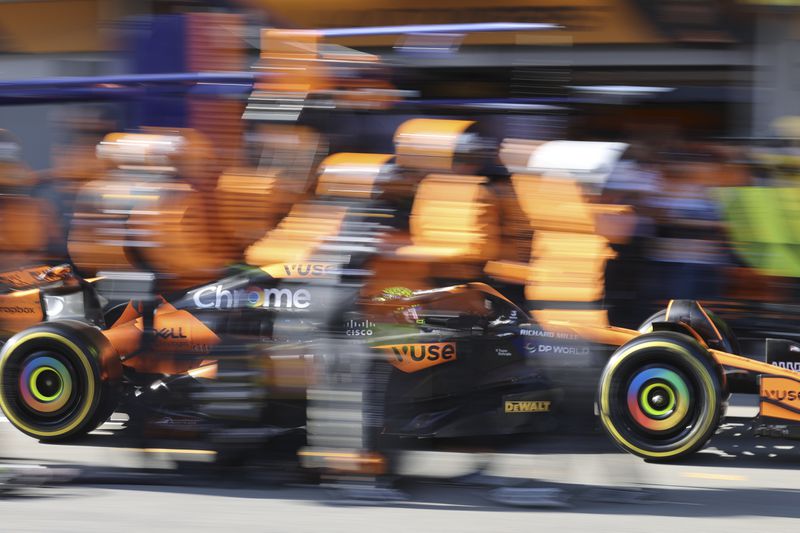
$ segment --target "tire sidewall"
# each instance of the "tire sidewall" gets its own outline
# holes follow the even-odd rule
[[[83,335],[68,325],[54,323],[37,325],[14,336],[0,349],[0,406],[8,419],[16,428],[30,436],[43,440],[60,440],[82,432],[92,421],[97,411],[100,401],[103,384],[101,377],[103,373],[98,358],[98,349]],[[18,389],[11,391],[6,387],[18,379],[17,375],[10,377],[6,375],[10,366],[23,359],[35,350],[52,350],[70,361],[75,372],[78,372],[83,383],[78,404],[64,421],[50,428],[37,425],[35,421],[26,420],[19,407],[15,405],[13,396],[18,394]]]
[[[718,426],[722,411],[723,395],[719,370],[704,347],[685,335],[669,332],[659,332],[642,335],[620,347],[609,361],[602,374],[598,389],[598,403],[603,427],[615,442],[625,450],[652,461],[667,461],[686,456],[701,448],[713,434]],[[690,412],[696,409],[697,415],[693,429],[678,441],[664,445],[653,444],[650,448],[640,440],[632,443],[634,431],[619,413],[626,408],[615,404],[620,396],[619,387],[637,371],[655,362],[678,367],[694,384],[695,396],[691,400]],[[641,430],[642,436],[647,432]]]

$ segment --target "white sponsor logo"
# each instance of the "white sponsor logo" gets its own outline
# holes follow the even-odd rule
[[[522,328],[519,333],[524,336],[532,336],[547,337],[551,338],[555,336],[554,332],[547,331],[543,331],[535,329],[526,329]]]
[[[363,320],[359,321],[355,320],[351,320],[346,322],[345,326],[346,330],[346,335],[351,336],[372,336],[375,323],[367,320]]]
[[[564,355],[588,355],[590,352],[588,347],[581,347],[557,345],[547,345],[541,344],[536,351],[543,353],[548,353]]]
[[[562,339],[569,340],[574,340],[578,338],[578,335],[572,333],[566,332],[560,332],[544,331],[536,329],[530,329],[520,328],[520,335],[524,336],[528,336],[541,337]]]
[[[287,288],[272,288],[266,289],[257,287],[245,289],[224,289],[222,285],[213,285],[196,290],[193,296],[194,304],[200,309],[214,308],[221,309],[238,307],[304,309],[309,308],[311,301],[310,292],[306,289],[291,290]]]

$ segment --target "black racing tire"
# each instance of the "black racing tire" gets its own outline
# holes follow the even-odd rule
[[[88,433],[107,420],[119,400],[122,370],[121,363],[114,349],[98,329],[77,321],[66,320],[39,324],[15,335],[0,349],[0,406],[11,424],[24,433],[45,442],[58,442]]]
[[[598,404],[602,426],[611,438],[624,450],[653,462],[667,462],[689,456],[704,446],[718,428],[723,411],[724,390],[722,372],[703,346],[687,335],[667,331],[644,334],[618,348],[605,367],[598,386]]]

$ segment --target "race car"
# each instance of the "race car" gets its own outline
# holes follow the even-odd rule
[[[2,278],[13,284],[2,297],[3,310],[15,303],[13,312],[29,319],[25,321],[2,318],[5,332],[18,332],[6,341],[0,353],[0,406],[11,423],[20,430],[43,441],[57,441],[89,432],[107,419],[125,392],[132,392],[145,403],[156,389],[170,380],[183,381],[216,374],[216,364],[209,354],[224,340],[235,343],[261,343],[270,340],[279,321],[275,316],[281,311],[302,312],[311,305],[311,293],[305,288],[290,289],[277,286],[280,280],[311,278],[324,275],[332,267],[328,264],[276,264],[264,269],[246,268],[214,282],[171,297],[156,296],[102,308],[106,300],[95,285],[103,279],[83,280],[66,265],[52,269],[41,267],[9,274]],[[120,293],[120,286],[131,285],[131,280],[114,279],[108,292]]]
[[[450,436],[550,430],[566,416],[588,411],[594,399],[603,428],[622,449],[652,461],[666,461],[685,457],[702,448],[718,428],[731,392],[760,394],[758,434],[796,439],[800,417],[800,374],[793,370],[800,359],[800,344],[776,339],[747,339],[748,357],[742,356],[738,341],[725,322],[693,300],[672,300],[666,309],[648,318],[638,330],[610,327],[603,328],[564,320],[537,321],[487,285],[474,283],[460,286],[412,293],[402,298],[390,298],[382,305],[395,304],[404,311],[394,316],[418,329],[404,338],[393,334],[391,343],[373,341],[375,348],[386,351],[397,373],[388,386],[385,432],[414,436]]]
[[[571,410],[589,412],[595,398],[603,427],[618,445],[646,459],[664,461],[683,457],[701,448],[718,428],[730,390],[760,394],[760,432],[794,439],[800,420],[800,373],[792,370],[800,361],[800,346],[790,341],[762,340],[762,353],[747,357],[738,354],[737,340],[721,320],[693,301],[675,301],[645,322],[639,331],[613,327],[602,328],[565,320],[537,321],[493,288],[478,282],[418,292],[394,286],[371,298],[338,292],[341,276],[335,264],[318,262],[249,268],[176,295],[157,298],[149,311],[141,303],[129,302],[100,313],[96,282],[89,283],[61,267],[57,280],[37,288],[11,291],[22,302],[30,290],[37,291],[44,321],[15,333],[0,350],[0,406],[14,427],[42,441],[59,441],[89,432],[109,416],[127,390],[131,401],[147,402],[151,391],[181,392],[169,383],[213,382],[226,344],[241,347],[270,364],[289,359],[302,365],[313,364],[314,350],[308,347],[320,337],[333,335],[372,350],[376,367],[388,368],[388,377],[380,394],[382,434],[410,437],[438,437],[552,431]],[[196,417],[214,417],[204,410],[189,395],[181,401]],[[296,396],[295,408],[302,420],[304,397]],[[298,420],[284,421],[267,423],[297,428]],[[272,390],[265,390],[263,401],[268,407]]]

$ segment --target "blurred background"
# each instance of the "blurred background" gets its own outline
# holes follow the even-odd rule
[[[224,191],[238,180],[224,173],[245,167],[265,174],[296,174],[292,189],[300,194],[312,188],[320,159],[337,152],[393,153],[396,127],[415,116],[474,121],[469,130],[496,153],[505,140],[543,141],[561,139],[628,143],[629,147],[603,187],[590,190],[590,200],[634,207],[635,227],[624,239],[627,250],[610,272],[609,298],[635,297],[644,304],[673,297],[737,300],[747,290],[749,299],[786,297],[797,267],[793,258],[792,205],[779,189],[791,185],[795,137],[798,129],[793,60],[796,9],[789,2],[741,1],[522,1],[490,6],[478,2],[385,4],[273,2],[2,1],[2,37],[0,117],[4,131],[4,182],[48,200],[56,218],[47,223],[47,253],[65,252],[78,189],[110,168],[114,156],[98,156],[96,146],[108,133],[158,128],[181,129],[195,139],[184,152],[179,173],[212,204],[225,204]],[[299,75],[280,54],[297,54],[276,37],[271,52],[262,28],[341,28],[485,22],[546,23],[554,27],[527,31],[442,31],[435,33],[400,32],[369,35],[347,32],[308,41],[305,72]],[[482,160],[478,167],[499,190],[514,171],[493,155],[493,169]],[[522,247],[513,251],[526,262],[525,240],[502,213],[496,229]],[[287,136],[274,133],[291,124],[302,145],[268,155]],[[240,258],[247,236],[238,248],[221,252],[229,262]],[[97,258],[76,261],[91,276]],[[82,249],[83,236],[75,231],[72,249]],[[201,228],[196,237],[212,241],[217,237]],[[286,206],[274,208],[274,218],[293,201],[278,194]],[[205,168],[206,177],[191,176],[192,166]],[[236,215],[255,227],[252,216],[239,211]],[[195,222],[208,223],[216,206]]]
[[[152,281],[134,292],[99,288],[106,326],[118,320],[128,300],[151,302],[203,287],[248,266],[334,264],[344,269],[334,288],[316,280],[308,286],[338,294],[323,301],[399,297],[456,283],[486,282],[532,316],[635,329],[671,299],[699,299],[742,336],[799,337],[796,300],[800,282],[800,3],[789,0],[337,0],[0,0],[0,271],[64,264],[80,277]],[[725,502],[740,502],[748,519],[794,518],[792,471],[771,471],[775,464],[795,469],[794,446],[779,450],[739,438],[748,424],[733,425],[699,462],[659,469],[616,454],[594,427],[590,409],[566,426],[586,437],[572,440],[559,432],[533,446],[529,440],[461,440],[398,452],[347,456],[358,468],[338,467],[321,480],[374,488],[383,474],[425,478],[438,469],[459,488],[479,486],[500,504],[562,505],[564,486],[588,514],[568,523],[578,531],[598,508],[620,514],[655,514],[654,505],[632,511],[625,504],[641,500],[645,483],[673,486],[674,521],[712,515],[726,528]],[[175,417],[162,409],[127,441],[98,440],[106,425],[88,441],[56,450],[0,427],[0,457],[63,468],[65,479],[97,483],[142,481],[153,470],[182,487],[185,459],[219,464],[229,487],[263,490],[269,483],[309,481],[295,470],[297,441],[267,457],[269,480],[242,474],[242,458],[266,439],[224,417],[222,442],[186,431],[175,445]],[[342,441],[342,423],[374,403],[381,381],[362,368],[347,339],[317,326],[354,309],[330,302],[307,317],[278,319],[270,339],[222,344],[233,362],[219,373],[236,381],[264,346],[290,342],[289,353],[269,354],[269,390],[310,404],[305,466],[330,467],[320,450],[373,449],[367,429],[356,444]],[[410,496],[445,506],[483,509],[486,504],[426,488]],[[249,405],[223,386],[201,395],[203,404]],[[8,335],[36,322],[31,316],[0,317]],[[304,356],[319,351],[339,354],[335,365],[309,365]],[[297,513],[298,501],[318,499],[304,488],[275,512]],[[137,375],[160,379],[172,371],[135,362]],[[541,492],[502,493],[524,480]],[[720,459],[735,456],[751,469],[746,475]],[[400,308],[404,320],[422,320],[419,308]],[[701,509],[689,508],[688,490],[698,491]],[[362,392],[350,405],[333,392]],[[366,499],[398,499],[398,493],[369,493]],[[272,362],[292,357],[303,362],[284,367]],[[312,337],[321,347],[295,348]],[[192,480],[210,474],[194,465]],[[124,427],[130,412],[110,424]],[[760,495],[776,504],[760,508]],[[178,497],[192,506],[189,490]]]

